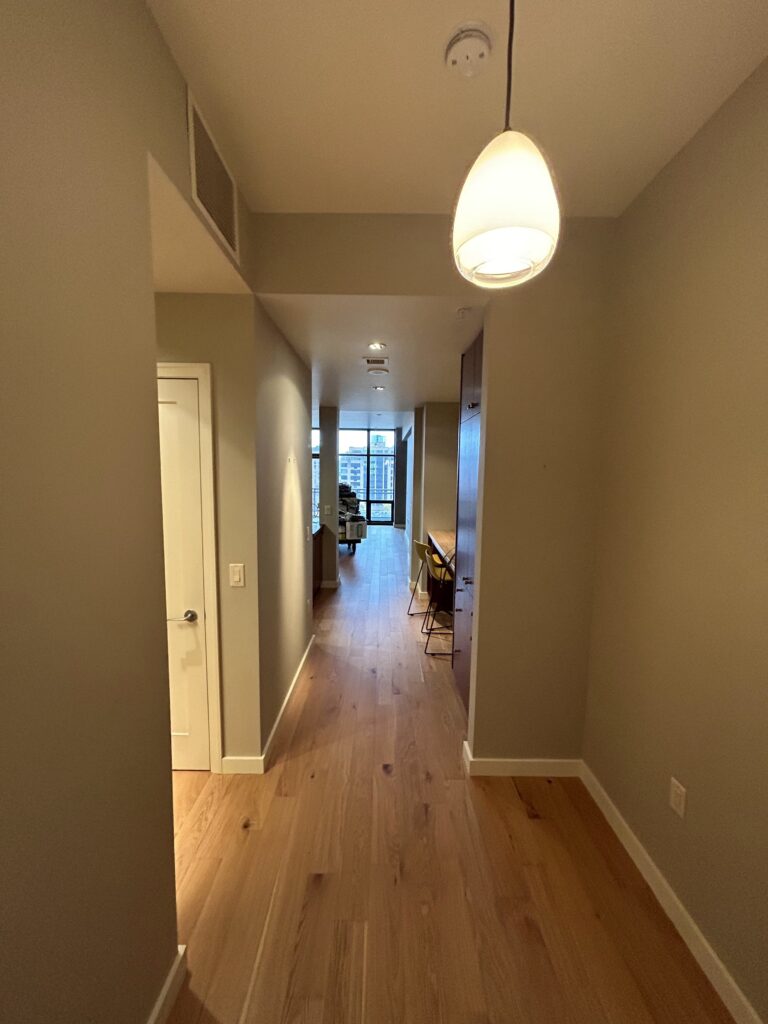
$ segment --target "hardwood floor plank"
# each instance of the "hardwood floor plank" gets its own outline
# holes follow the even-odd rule
[[[466,723],[447,660],[424,655],[419,616],[407,617],[407,552],[401,531],[373,526],[354,559],[341,552],[341,589],[321,592],[315,607],[316,640],[276,735],[272,766],[265,776],[216,776],[179,772],[174,780],[179,930],[188,947],[190,973],[170,1018],[170,1024],[679,1024],[728,1024],[728,1014],[579,780],[467,779],[460,755]]]
[[[209,772],[199,771],[175,771],[173,775],[173,803],[174,835],[176,835],[183,824],[188,814],[194,806],[203,789],[209,784],[211,776]]]
[[[367,947],[367,922],[341,920],[334,923],[326,982],[322,1024],[364,1024],[365,982]]]
[[[187,871],[199,853],[200,844],[207,838],[211,821],[220,811],[223,800],[231,779],[220,775],[215,776],[208,773],[194,773],[207,775],[207,781],[192,807],[179,824],[176,830],[175,841],[176,871],[177,889],[182,882]]]

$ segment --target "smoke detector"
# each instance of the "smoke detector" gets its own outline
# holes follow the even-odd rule
[[[489,61],[492,47],[489,29],[481,23],[466,23],[455,30],[446,47],[444,58],[446,67],[451,73],[470,78],[475,77],[482,73]]]

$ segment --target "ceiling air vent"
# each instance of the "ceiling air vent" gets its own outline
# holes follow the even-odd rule
[[[389,360],[382,355],[365,355],[362,359],[362,363],[370,374],[388,374]]]
[[[197,107],[190,96],[188,102],[188,129],[189,133],[192,194],[207,222],[235,259],[239,263],[239,246],[237,212],[237,197],[234,179],[227,169]]]

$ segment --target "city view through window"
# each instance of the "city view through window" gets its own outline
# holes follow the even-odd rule
[[[360,513],[372,523],[393,523],[393,511],[395,467],[395,430],[365,429],[341,429],[339,433],[339,482],[347,484],[356,495],[360,503]],[[319,431],[312,430],[313,465],[312,484],[313,517],[319,518]]]

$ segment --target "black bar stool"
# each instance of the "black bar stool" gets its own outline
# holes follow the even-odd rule
[[[426,633],[425,653],[437,657],[441,656],[448,657],[452,656],[453,618],[452,608],[454,579],[450,572],[434,554],[430,551],[425,560],[429,578],[430,599],[422,625],[422,631]],[[430,651],[429,646],[433,635],[451,638],[451,651]],[[436,626],[437,614],[441,611],[449,615],[451,619],[451,627]]]
[[[428,545],[414,540],[413,547],[415,552],[420,561],[418,573],[412,590],[407,612],[408,615],[412,615],[421,614],[421,608],[414,612],[411,611],[413,602],[421,577],[427,559],[430,551]]]

